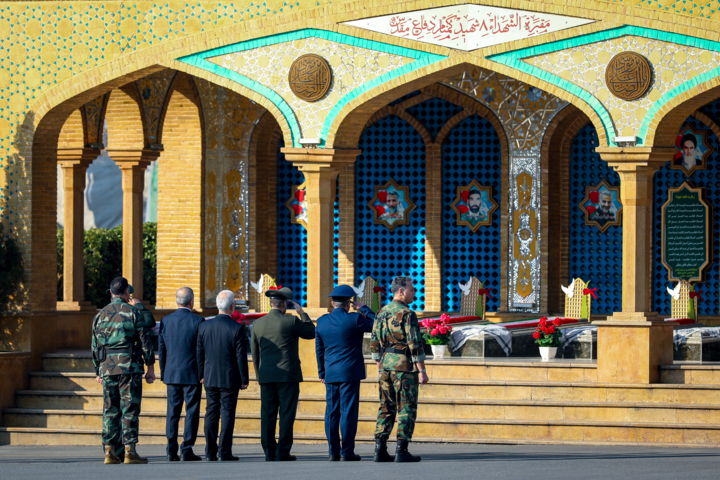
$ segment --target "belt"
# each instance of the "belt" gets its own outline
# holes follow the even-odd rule
[[[131,354],[133,353],[132,348],[120,348],[118,349],[106,348],[108,354]]]
[[[411,353],[409,348],[407,348],[402,350],[391,347],[389,347],[384,349],[384,353],[390,353],[408,355],[406,356],[411,356],[410,353]]]

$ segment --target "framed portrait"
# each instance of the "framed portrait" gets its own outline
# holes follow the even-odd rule
[[[415,203],[410,199],[409,190],[410,186],[400,186],[392,179],[383,185],[375,186],[375,194],[368,204],[373,214],[374,223],[384,225],[392,232],[398,225],[405,225],[409,224],[409,215],[416,207]]]
[[[451,207],[456,213],[458,226],[467,226],[471,231],[475,232],[482,226],[487,226],[492,225],[492,214],[498,208],[498,204],[492,199],[492,187],[480,185],[477,180],[473,180],[469,185],[457,187],[457,195]]]
[[[697,131],[692,125],[684,124],[676,138],[676,147],[678,150],[675,154],[671,165],[671,169],[682,170],[688,178],[695,170],[702,170],[707,168],[707,161],[713,150],[708,140],[706,130]]]
[[[586,186],[586,194],[579,206],[584,213],[585,219],[585,224],[591,226],[596,226],[601,232],[605,232],[609,227],[621,224],[622,206],[620,195],[620,188],[611,186],[603,179],[598,185],[592,186]]]
[[[306,182],[304,182],[300,185],[293,185],[290,198],[284,203],[290,212],[291,216],[291,223],[300,224],[307,230],[307,210],[306,187]]]

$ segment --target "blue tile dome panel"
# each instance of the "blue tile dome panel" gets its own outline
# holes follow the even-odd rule
[[[706,131],[710,145],[714,151],[708,159],[706,170],[696,170],[688,179],[683,171],[671,169],[669,162],[655,174],[654,180],[653,251],[653,287],[652,310],[668,316],[671,312],[671,299],[665,287],[674,287],[677,283],[668,281],[668,272],[661,260],[662,250],[661,236],[662,206],[667,201],[669,188],[679,187],[687,179],[696,187],[705,187],[705,200],[711,206],[712,224],[712,262],[705,271],[705,282],[697,284],[696,289],[701,290],[703,299],[698,305],[698,315],[718,315],[718,290],[720,285],[718,260],[720,259],[720,162],[719,152],[720,146],[717,136],[703,123],[690,116],[686,122],[699,131]],[[720,100],[705,107],[706,113],[720,115]]]
[[[291,288],[294,293],[294,300],[304,306],[307,305],[307,232],[302,225],[292,223],[290,213],[285,204],[291,194],[293,185],[301,185],[304,181],[304,175],[290,162],[285,160],[285,156],[280,150],[278,154],[277,189],[277,209],[278,213],[277,232],[278,283],[283,286]],[[285,146],[281,141],[280,148]]]
[[[598,298],[592,301],[592,313],[610,314],[621,310],[622,292],[622,226],[611,226],[602,234],[597,227],[585,225],[584,213],[579,207],[585,196],[585,187],[597,185],[604,178],[611,186],[620,186],[620,180],[618,174],[608,166],[594,150],[599,144],[597,133],[591,123],[581,130],[572,142],[570,162],[570,176],[569,277],[591,281],[590,288],[597,288]],[[560,289],[560,285],[550,285],[549,289]],[[550,242],[554,234],[550,232]]]
[[[448,120],[463,110],[463,108],[443,99],[436,98],[432,98],[419,104],[407,109],[407,112],[414,116],[428,131],[434,142],[439,132]]]
[[[425,177],[426,164],[425,146],[421,137],[411,125],[393,114],[378,121],[366,129],[360,138],[359,147],[362,151],[356,162],[356,253],[355,276],[357,285],[367,276],[375,278],[380,286],[387,288],[386,299],[390,296],[389,288],[393,277],[406,274],[413,278],[417,292],[415,301],[410,307],[416,310],[423,310],[425,306]],[[375,195],[375,185],[382,185],[393,178],[399,186],[410,186],[410,197],[418,206],[410,214],[410,224],[397,226],[391,233],[384,225],[374,225],[373,214],[368,204]]]
[[[496,311],[499,305],[501,242],[501,213],[506,206],[501,204],[501,148],[499,136],[489,121],[474,114],[456,126],[445,139],[442,146],[442,177],[443,193],[442,224],[443,232],[442,275],[442,307],[444,311],[460,311],[458,281],[466,283],[471,276],[475,276],[492,290],[492,298],[487,298],[487,311]],[[482,226],[474,233],[466,226],[457,226],[457,215],[451,207],[457,196],[457,187],[467,185],[475,179],[483,186],[492,186],[492,198],[500,207],[493,213],[492,226]]]

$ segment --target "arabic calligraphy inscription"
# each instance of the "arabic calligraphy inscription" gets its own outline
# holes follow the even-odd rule
[[[332,82],[332,72],[328,63],[325,59],[317,55],[311,54],[307,54],[302,56],[295,60],[290,69],[289,76],[289,82],[292,92],[299,98],[308,102],[314,102],[321,99],[328,91]]]
[[[634,52],[623,52],[612,58],[606,69],[606,83],[611,93],[622,100],[629,101],[637,99],[643,96],[649,90],[652,80],[652,68],[648,60],[643,56]]]

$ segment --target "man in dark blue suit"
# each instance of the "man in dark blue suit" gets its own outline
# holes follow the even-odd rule
[[[176,291],[177,311],[162,319],[159,329],[159,355],[161,379],[167,386],[167,409],[166,432],[168,441],[167,450],[168,461],[193,461],[202,460],[192,450],[196,440],[199,423],[200,405],[202,387],[199,383],[196,356],[197,337],[199,328],[204,319],[192,313],[194,302],[194,291],[186,286]],[[184,399],[186,412],[183,442],[181,448],[181,456],[178,456],[178,426]]]
[[[198,332],[197,352],[198,377],[205,387],[207,405],[205,417],[206,461],[218,461],[218,426],[222,415],[222,430],[220,434],[219,461],[238,461],[238,457],[232,455],[232,441],[239,390],[245,390],[249,384],[247,353],[247,340],[245,326],[230,318],[235,308],[234,293],[228,289],[218,293],[216,303],[219,313],[215,318],[202,323]]]
[[[330,461],[360,461],[361,457],[355,454],[354,450],[358,419],[360,387],[361,380],[366,378],[366,371],[362,349],[364,333],[372,331],[374,315],[370,307],[351,301],[355,293],[351,286],[343,285],[337,287],[330,295],[334,309],[332,313],[324,315],[318,319],[316,330],[316,351],[320,381],[326,385],[326,400],[325,427],[329,448]],[[350,304],[361,313],[349,313]],[[342,450],[340,433],[342,433]]]

